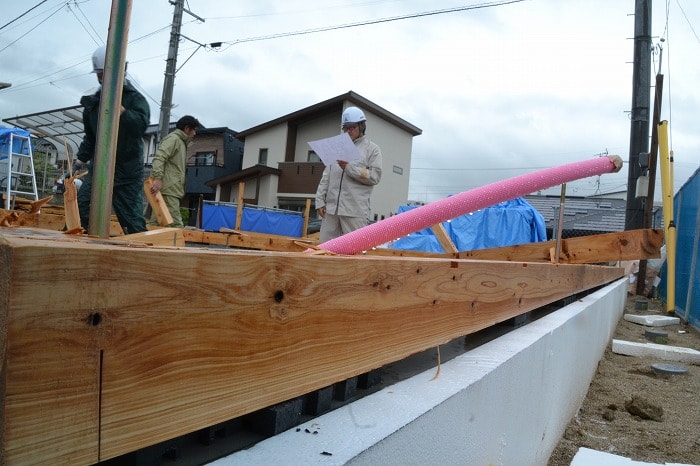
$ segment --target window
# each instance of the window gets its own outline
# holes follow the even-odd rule
[[[395,165],[393,167],[393,172],[399,175],[403,175],[403,168]]]
[[[307,161],[308,162],[321,162],[320,158],[316,153],[315,151],[311,150],[309,152],[308,150]]]
[[[268,155],[268,149],[266,148],[261,148],[260,147],[259,152],[258,164],[263,165],[267,165]]]
[[[197,152],[193,158],[193,166],[213,166],[215,163],[216,156],[215,152]]]

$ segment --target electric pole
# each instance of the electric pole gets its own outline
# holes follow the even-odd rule
[[[182,17],[184,9],[184,0],[176,0],[171,2],[174,6],[173,22],[171,30],[170,41],[166,66],[159,123],[159,140],[162,140],[168,134],[173,92],[179,41],[182,22]]]
[[[640,163],[640,154],[644,154],[645,159],[649,151],[650,82],[651,54],[652,49],[651,38],[651,0],[635,0],[635,22],[633,84],[631,118],[630,144],[628,170],[628,182],[626,208],[625,229],[627,230],[643,228],[644,220],[644,197],[637,197],[636,188],[638,178],[644,173]]]

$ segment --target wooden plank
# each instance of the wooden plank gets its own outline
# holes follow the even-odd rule
[[[0,231],[0,269],[4,270],[2,313],[8,316],[4,355],[2,449],[6,463],[23,462],[31,450],[33,462],[83,464],[104,460],[242,415],[330,385],[580,292],[624,276],[623,268],[464,260],[364,257],[228,250],[138,248],[80,237],[43,237],[7,228]],[[99,456],[93,455],[96,439],[98,403],[100,399]],[[143,264],[158,264],[158,274],[145,270]]]
[[[431,226],[431,229],[446,253],[454,253],[458,252],[456,247],[447,233],[442,223]]]
[[[599,263],[643,259],[660,258],[660,249],[663,244],[663,229],[640,229],[611,233],[571,238],[563,240],[560,255],[560,262],[572,264]],[[412,251],[406,251],[386,249],[376,249],[367,251],[367,255],[413,257],[438,257],[485,260],[533,262],[553,262],[553,254],[549,251],[557,244],[553,241],[526,244],[461,252],[454,254],[440,254]]]
[[[154,194],[151,191],[153,180],[150,176],[144,182],[144,192],[156,218],[160,226],[167,226],[173,223],[172,217],[160,191]]]
[[[568,264],[613,262],[627,260],[660,258],[660,249],[663,243],[663,229],[641,229],[620,232],[564,239],[561,241],[560,262]],[[459,253],[459,257],[486,260],[528,261],[547,262],[555,260],[550,253],[550,249],[555,247],[556,241],[543,242],[499,248],[485,249]]]
[[[63,206],[43,206],[40,213],[32,213],[0,209],[0,220],[12,215],[13,221],[9,224],[5,226],[36,228],[58,231],[62,230],[66,225]],[[112,216],[110,223],[110,236],[114,236],[123,235],[123,231],[115,216]]]
[[[305,239],[243,231],[232,230],[226,233],[216,232],[209,232],[201,230],[192,230],[186,229],[182,231],[184,237],[187,242],[195,243],[227,246],[232,248],[251,249],[266,251],[293,252],[302,252],[319,242],[308,238],[303,238]]]
[[[178,228],[166,227],[164,228],[159,228],[120,237],[119,240],[144,242],[149,245],[160,246],[186,247],[186,244],[184,236],[182,233],[183,229]]]
[[[240,230],[241,228],[243,211],[244,207],[244,199],[245,183],[240,181],[239,186],[237,200],[236,206],[237,206],[236,214],[235,229]],[[258,180],[257,186],[259,186],[259,182]]]
[[[63,195],[64,205],[65,224],[67,230],[73,230],[77,228],[81,228],[81,222],[77,199],[77,190],[73,177],[64,178],[64,197]]]

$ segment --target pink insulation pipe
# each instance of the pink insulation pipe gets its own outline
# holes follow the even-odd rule
[[[393,216],[320,244],[317,248],[338,254],[353,255],[390,241],[468,213],[534,192],[572,181],[597,175],[619,171],[623,165],[620,156],[608,156],[585,161],[572,163],[526,174],[470,190]]]

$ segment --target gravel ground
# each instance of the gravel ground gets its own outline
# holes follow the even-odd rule
[[[548,462],[548,466],[569,466],[573,457],[581,446],[626,457],[638,461],[700,465],[700,366],[661,360],[656,358],[627,356],[613,353],[609,344],[599,365],[586,397],[576,416],[571,420],[563,436]],[[613,338],[636,342],[646,342],[645,329],[666,332],[668,341],[662,337],[656,342],[700,350],[700,333],[694,328],[683,324],[661,327],[647,327],[621,319]],[[648,310],[635,310],[635,301],[641,297],[629,296],[627,302],[625,313],[640,315],[665,315],[660,301],[648,300]],[[657,374],[650,366],[656,363],[669,363],[686,368],[689,372],[679,375]]]

